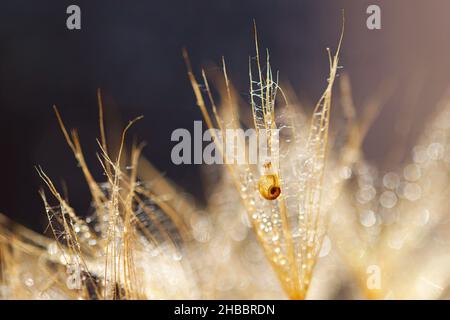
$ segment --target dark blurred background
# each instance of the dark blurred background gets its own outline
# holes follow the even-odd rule
[[[95,155],[98,133],[96,89],[102,88],[110,117],[126,121],[142,114],[146,117],[133,128],[132,133],[149,144],[143,153],[159,169],[202,201],[200,166],[173,166],[170,161],[171,131],[180,127],[192,129],[193,121],[200,119],[181,55],[181,47],[187,47],[196,70],[209,61],[219,62],[222,55],[226,57],[231,78],[245,99],[248,88],[248,56],[253,54],[252,20],[256,18],[262,47],[270,48],[273,67],[280,71],[281,80],[290,82],[302,100],[311,103],[318,99],[326,83],[328,64],[325,47],[336,48],[341,26],[341,9],[345,9],[346,31],[340,63],[351,77],[356,105],[361,106],[385,80],[394,79],[397,84],[395,92],[370,131],[364,147],[367,157],[383,167],[386,157],[393,149],[411,144],[419,133],[422,125],[447,87],[450,76],[450,3],[446,0],[397,0],[393,1],[295,0],[272,1],[264,0],[128,1],[98,0],[80,1],[17,0],[0,2],[0,171],[0,211],[35,230],[42,231],[47,222],[37,191],[42,184],[33,167],[40,164],[55,182],[65,181],[68,186],[71,204],[81,212],[89,209],[89,197],[80,171],[58,127],[52,108],[56,103],[69,127],[78,128],[86,156],[97,177],[102,178]],[[382,11],[382,29],[371,31],[366,28],[366,9],[369,4],[378,4]],[[81,7],[81,30],[69,31],[66,27],[66,7],[74,3]],[[390,160],[389,166],[394,167],[401,158]],[[406,121],[410,130],[399,130]]]

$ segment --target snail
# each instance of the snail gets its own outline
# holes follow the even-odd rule
[[[261,196],[268,200],[274,200],[279,197],[281,193],[281,189],[278,174],[271,172],[271,168],[272,166],[270,162],[264,165],[264,167],[266,174],[261,175],[258,182],[258,188]]]

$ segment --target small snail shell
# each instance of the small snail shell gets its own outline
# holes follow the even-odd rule
[[[260,194],[266,199],[269,200],[274,200],[278,198],[281,193],[281,190],[278,176],[275,174],[265,174],[267,175],[262,175],[259,179],[258,186]]]

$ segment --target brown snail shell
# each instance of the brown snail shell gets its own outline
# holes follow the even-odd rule
[[[267,175],[262,175],[259,179],[258,186],[261,196],[268,200],[273,200],[277,199],[280,195],[281,193],[281,189],[278,176],[275,174],[265,174]]]

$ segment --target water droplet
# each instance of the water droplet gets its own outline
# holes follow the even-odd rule
[[[172,256],[173,260],[178,261],[180,261],[182,259],[182,255],[181,253],[177,251],[178,252],[174,252]]]
[[[413,150],[413,159],[415,163],[423,163],[428,160],[428,157],[426,149],[422,146],[415,146]]]
[[[430,218],[430,211],[427,209],[420,209],[415,215],[414,220],[413,220],[416,225],[423,226],[427,224],[429,222]]]
[[[352,174],[352,172],[351,168],[350,168],[346,166],[344,167],[340,170],[340,177],[343,179],[347,179],[351,178]]]
[[[442,145],[442,144],[436,142],[430,144],[427,149],[427,153],[430,158],[434,160],[438,160],[442,158],[444,153],[444,148]]]
[[[414,164],[410,164],[404,168],[403,173],[404,176],[406,180],[411,181],[415,181],[419,179],[421,175],[420,167],[418,165]]]
[[[359,190],[356,195],[357,200],[361,203],[363,204],[368,202],[372,200],[375,196],[376,195],[376,191],[374,187],[370,185],[363,185]]]
[[[34,281],[32,277],[30,276],[26,277],[26,278],[24,282],[27,287],[32,287],[34,285]]]
[[[331,242],[330,238],[327,236],[325,236],[322,243],[321,250],[320,249],[319,257],[324,257],[328,255],[330,253],[332,245]]]
[[[379,200],[381,205],[386,208],[392,208],[396,205],[397,201],[397,197],[395,193],[391,191],[386,191],[382,193]]]
[[[393,235],[388,241],[388,246],[393,249],[398,250],[399,250],[403,247],[404,241],[401,235]]]
[[[414,183],[409,183],[407,184],[406,184],[403,190],[403,194],[408,200],[413,201],[420,199],[422,191],[420,186],[418,184]]]
[[[383,178],[383,183],[385,187],[389,189],[393,189],[397,188],[400,182],[400,178],[399,177],[396,173],[392,172],[388,172],[390,173],[385,174]]]
[[[376,222],[377,221],[375,213],[371,210],[365,210],[360,213],[360,223],[365,227],[372,227]]]
[[[47,249],[49,255],[54,255],[58,253],[58,247],[56,242],[52,242],[51,245],[50,243]]]

